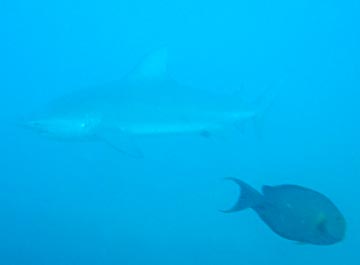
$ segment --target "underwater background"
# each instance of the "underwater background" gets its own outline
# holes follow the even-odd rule
[[[196,1],[184,0],[80,1],[0,0],[0,149],[0,264],[18,265],[29,264],[161,264],[357,264],[360,259],[360,205],[359,201],[360,145],[359,101],[360,95],[360,1],[265,1]],[[174,79],[188,86],[224,93],[241,93],[245,100],[252,101],[267,90],[274,94],[271,106],[267,109],[260,139],[252,129],[225,131],[205,139],[196,135],[138,140],[145,156],[138,159],[121,154],[102,144],[54,141],[29,132],[16,125],[16,121],[53,99],[80,88],[89,87],[120,79],[148,52],[159,47],[166,47],[169,51],[169,71]],[[238,187],[222,179],[229,176],[239,178],[259,189],[263,184],[274,185],[289,183],[312,188],[326,194],[341,210],[346,218],[348,228],[345,240],[332,246],[299,245],[277,236],[250,210],[229,215],[218,212],[234,203],[238,195]]]

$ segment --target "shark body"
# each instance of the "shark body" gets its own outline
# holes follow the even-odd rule
[[[87,141],[104,141],[120,151],[136,155],[140,152],[125,144],[130,137],[146,135],[183,134],[190,134],[195,133],[206,136],[229,125],[240,124],[249,120],[256,120],[262,112],[258,109],[246,109],[237,99],[228,97],[224,99],[210,93],[195,90],[181,85],[167,76],[167,52],[161,50],[153,53],[148,56],[128,75],[122,81],[100,87],[77,91],[51,102],[42,115],[37,118],[26,121],[25,125],[41,134],[64,140]]]

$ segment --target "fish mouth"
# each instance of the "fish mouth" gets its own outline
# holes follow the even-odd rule
[[[52,134],[41,121],[37,120],[27,120],[20,122],[17,123],[17,126],[42,136],[49,136]]]

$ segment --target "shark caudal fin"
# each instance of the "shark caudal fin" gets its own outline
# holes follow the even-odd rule
[[[229,209],[225,210],[221,210],[222,212],[227,213],[240,211],[248,208],[252,208],[257,206],[262,203],[263,198],[261,194],[253,188],[244,182],[238,179],[234,178],[226,178],[226,180],[230,180],[238,184],[241,190],[241,193],[237,201],[234,206]]]
[[[162,48],[153,51],[143,58],[128,76],[128,80],[131,82],[149,82],[160,81],[166,79],[168,75],[168,51],[166,48]]]

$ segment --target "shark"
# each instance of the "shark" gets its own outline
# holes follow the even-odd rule
[[[171,77],[168,70],[168,49],[158,49],[145,56],[131,71],[118,81],[85,89],[80,89],[49,102],[38,115],[24,121],[23,125],[41,135],[60,140],[73,141],[102,141],[120,152],[139,157],[143,155],[140,148],[136,144],[136,137],[158,135],[172,135],[195,134],[205,137],[210,137],[215,131],[223,130],[228,126],[240,127],[248,121],[258,124],[261,119],[266,108],[260,105],[253,107],[246,106],[236,97],[224,97],[206,90],[198,90],[181,84]]]

